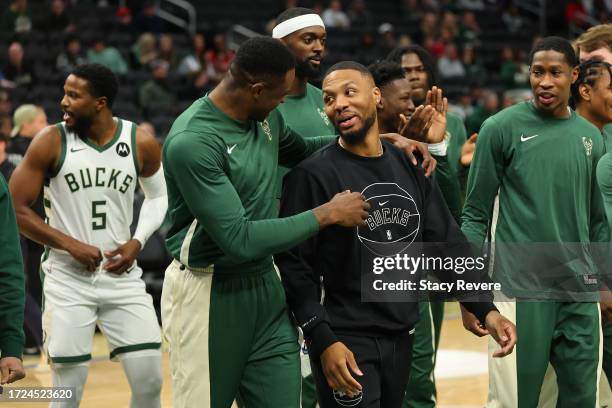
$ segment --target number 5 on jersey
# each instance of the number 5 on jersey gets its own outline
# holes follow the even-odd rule
[[[105,213],[106,200],[102,200],[98,201],[92,201],[92,230],[101,230],[106,228],[106,211]]]

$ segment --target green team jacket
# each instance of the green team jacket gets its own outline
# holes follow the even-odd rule
[[[207,96],[195,102],[176,119],[163,146],[162,157],[168,193],[171,225],[166,241],[169,251],[175,259],[190,267],[203,267],[214,264],[216,271],[244,273],[272,267],[272,254],[287,250],[318,232],[319,226],[311,210],[283,219],[276,218],[278,211],[275,191],[278,163],[291,167],[333,140],[334,136],[304,139],[287,126],[279,112],[274,110],[264,122],[251,121],[241,122],[229,117],[217,108]]]
[[[0,174],[0,300],[0,352],[2,357],[16,357],[21,358],[24,339],[23,327],[24,317],[25,287],[23,262],[15,214],[10,195],[4,177]]]
[[[531,102],[523,102],[506,109],[486,120],[481,128],[474,157],[469,174],[462,229],[470,241],[482,244],[490,227],[494,199],[499,193],[499,211],[493,239],[498,243],[522,243],[518,246],[505,245],[506,252],[495,253],[494,273],[510,292],[518,290],[511,294],[529,297],[574,294],[578,297],[593,290],[597,283],[592,277],[596,270],[588,248],[590,242],[607,242],[609,235],[601,194],[596,181],[596,166],[604,150],[603,140],[598,129],[571,110],[569,118],[559,119],[542,116]],[[550,250],[551,246],[524,245],[527,243],[556,243],[554,254],[539,252]],[[513,252],[512,248],[520,248],[522,253]]]
[[[319,88],[307,83],[304,95],[299,96],[291,95],[285,97],[284,103],[280,104],[277,109],[281,114],[286,124],[291,127],[294,131],[306,138],[321,136],[335,135],[336,131],[333,125],[328,118],[324,108],[322,92]],[[280,198],[282,191],[282,179],[288,173],[289,169],[283,166],[279,166],[276,191],[277,198]]]

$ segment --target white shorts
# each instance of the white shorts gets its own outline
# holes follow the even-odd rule
[[[130,352],[139,351],[138,355],[160,355],[161,335],[151,296],[146,292],[145,285],[141,277],[142,271],[137,265],[123,275],[114,275],[98,271],[92,275],[80,274],[76,272],[74,267],[63,263],[47,260],[41,265],[43,273],[43,318],[44,346],[50,363],[77,363],[90,360],[94,332],[97,323],[108,342],[111,360],[115,361],[129,356]]]

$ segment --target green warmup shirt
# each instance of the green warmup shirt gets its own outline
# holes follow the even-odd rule
[[[14,357],[21,358],[24,339],[23,329],[25,293],[24,270],[15,213],[5,179],[0,174],[0,297],[0,357]]]
[[[281,114],[286,124],[299,134],[307,138],[318,136],[335,135],[336,131],[333,125],[325,113],[322,92],[319,88],[307,83],[304,95],[298,96],[293,96],[289,95],[285,97],[284,103],[280,104],[277,109]],[[282,180],[289,170],[287,167],[279,166],[276,190],[276,197],[280,198],[282,190]]]
[[[467,134],[465,125],[462,119],[458,115],[451,113],[447,113],[447,127],[450,137],[447,154],[448,159],[458,179],[461,199],[460,208],[462,207],[465,196],[465,192],[469,168],[464,167],[460,164],[461,152],[463,146],[467,140]]]
[[[434,174],[448,207],[456,221],[460,222],[463,200],[463,191],[460,174],[461,166],[459,162],[461,149],[466,139],[466,134],[464,125],[460,118],[450,112],[447,116],[448,143],[446,156],[433,156],[438,162]]]
[[[595,178],[596,166],[604,148],[600,132],[597,128],[571,110],[569,118],[557,119],[542,115],[530,101],[512,106],[486,120],[481,128],[468,180],[467,195],[463,213],[462,229],[470,241],[480,244],[485,240],[491,221],[495,196],[499,193],[499,212],[492,239],[495,243],[494,278],[502,284],[502,289],[506,294],[538,298],[564,298],[568,296],[588,300],[597,288],[596,269],[589,251],[589,241],[606,242],[609,236],[601,195]]]
[[[164,144],[162,158],[167,185],[171,226],[165,242],[173,257],[189,267],[205,267],[214,263],[215,271],[246,273],[272,267],[272,254],[287,250],[318,232],[319,226],[311,210],[283,219],[275,218],[278,212],[275,191],[278,163],[291,167],[333,140],[334,136],[304,139],[287,126],[279,112],[275,109],[264,122],[251,121],[243,122],[231,118],[217,108],[207,95],[196,101],[176,119]]]
[[[602,134],[603,134],[606,152],[600,160],[597,166],[597,179],[602,195],[604,203],[604,206],[610,230],[612,231],[612,124],[604,126]],[[607,283],[609,287],[612,285],[612,280],[610,276],[606,276]]]

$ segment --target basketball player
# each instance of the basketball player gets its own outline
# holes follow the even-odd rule
[[[409,376],[413,327],[418,319],[417,303],[401,302],[362,302],[361,278],[373,256],[353,228],[331,227],[276,258],[287,294],[287,300],[308,341],[312,367],[317,387],[318,401],[322,408],[353,406],[399,408],[402,403]],[[367,68],[355,62],[341,62],[330,68],[323,82],[323,91],[326,113],[340,134],[338,142],[325,147],[294,168],[285,179],[280,215],[289,217],[325,202],[340,190],[361,191],[372,198],[372,205],[386,214],[384,223],[395,223],[390,228],[399,235],[400,213],[407,219],[417,218],[414,242],[466,242],[449,212],[435,183],[426,177],[420,169],[410,164],[399,150],[387,142],[381,142],[376,108],[380,103],[380,92]],[[513,325],[499,314],[490,302],[465,304],[468,308],[483,318],[502,346],[495,356],[502,356],[511,352],[516,339]],[[322,275],[325,295],[323,304],[319,303],[318,282]],[[382,228],[378,230],[385,238],[392,234],[390,229]],[[366,230],[373,224],[371,212]],[[404,197],[406,200],[394,201],[390,197]],[[402,208],[391,207],[390,201]]]
[[[430,317],[419,320],[415,328],[415,338],[413,350],[412,372],[407,389],[406,400],[403,406],[407,408],[431,408],[436,406],[436,391],[434,371],[444,312],[444,304],[437,302],[421,302],[420,307],[421,316]],[[439,163],[436,173],[436,180],[448,206],[455,219],[460,223],[460,218],[462,202],[460,177],[459,152],[461,146],[465,141],[465,128],[460,118],[444,110],[445,139],[433,147],[438,154],[443,157],[435,156]],[[396,49],[388,56],[388,60],[400,65],[404,69],[406,78],[411,86],[411,98],[420,108],[427,100],[428,90],[437,84],[436,68],[428,52],[421,47],[415,45]],[[381,118],[385,121],[386,113]]]
[[[325,53],[325,46],[327,35],[323,21],[313,10],[307,8],[295,7],[286,10],[277,17],[272,37],[280,39],[294,56],[296,61],[296,73],[288,94],[277,109],[281,114],[285,123],[299,134],[311,136],[333,135],[337,132],[325,113],[321,90],[308,82],[319,77],[320,73],[320,65]],[[303,344],[301,349],[302,355],[302,373],[305,377],[302,386],[302,408],[314,407],[316,403],[315,385],[311,375],[307,349]],[[429,152],[420,144],[414,142],[414,148],[423,158],[423,167],[427,169],[427,175],[431,174],[436,164],[435,160],[431,160]],[[280,197],[282,179],[290,169],[280,166],[278,172],[277,197]],[[418,121],[412,121],[411,126],[425,126],[431,119],[432,113],[429,118]],[[400,128],[396,128],[385,133],[396,133]],[[424,129],[414,129],[420,134]]]
[[[279,39],[284,43],[294,56],[296,60],[296,75],[289,92],[284,101],[278,108],[286,123],[299,134],[311,136],[320,135],[335,135],[335,130],[324,111],[323,101],[321,90],[307,81],[318,79],[320,72],[320,66],[325,53],[325,47],[327,36],[324,24],[320,16],[309,8],[295,7],[286,10],[277,17],[272,37]],[[416,135],[421,139],[426,140],[428,136],[424,135],[430,127],[434,112],[432,106],[415,112],[415,118],[408,124],[411,129],[405,129],[405,136]],[[414,150],[424,157],[423,166],[430,172],[430,155],[421,145],[415,144]],[[281,167],[279,174],[278,193],[280,198],[282,178],[289,170]],[[395,133],[401,129],[397,128],[383,133]]]
[[[151,298],[146,292],[140,269],[134,261],[148,238],[162,223],[167,207],[167,195],[160,163],[160,148],[154,138],[138,129],[134,123],[112,116],[112,105],[118,89],[117,79],[109,69],[99,64],[86,64],[76,68],[66,79],[61,106],[64,112],[63,122],[45,128],[37,135],[11,178],[10,187],[14,199],[21,233],[47,246],[42,264],[44,302],[43,325],[46,351],[52,368],[53,385],[75,387],[76,399],[69,403],[51,403],[52,407],[79,406],[86,380],[96,321],[109,343],[111,359],[121,361],[132,391],[130,407],[159,407],[161,385],[160,332]],[[134,191],[138,179],[145,197],[134,236],[130,232]],[[29,208],[43,184],[47,224]]]
[[[612,64],[612,24],[602,24],[590,28],[577,39],[575,43],[580,61],[584,62],[594,60]],[[602,315],[604,337],[603,346],[604,351],[602,365],[610,386],[612,382],[612,299],[609,291],[602,293],[603,298],[600,304]],[[608,221],[612,231],[612,215],[609,211],[611,210],[612,195],[611,182],[612,178],[611,165],[612,155],[606,154],[601,159],[597,169],[597,178],[604,200]],[[612,153],[612,119],[601,128],[604,141],[606,153]],[[599,111],[604,111],[605,102],[604,93],[608,91],[608,87],[600,86],[595,89],[602,95]]]
[[[466,140],[466,131],[463,122],[459,116],[450,112],[446,112],[446,130],[445,141],[448,147],[447,157],[453,173],[448,175],[442,174],[441,187],[444,197],[455,219],[460,221],[462,207],[464,183],[467,176],[459,161],[462,147]],[[400,64],[405,71],[406,75],[412,87],[412,98],[417,109],[427,103],[427,93],[433,88],[438,86],[438,77],[435,63],[428,51],[417,45],[404,46],[394,50],[388,55],[387,59]],[[430,143],[435,142],[431,139]]]
[[[289,128],[276,108],[290,89],[295,73],[293,56],[281,42],[275,39],[259,37],[248,40],[240,47],[227,75],[210,94],[196,101],[176,119],[162,150],[169,196],[171,225],[166,242],[174,260],[166,272],[162,297],[162,317],[165,335],[169,341],[175,408],[200,406],[229,407],[237,393],[246,407],[299,407],[301,375],[296,331],[290,322],[283,289],[273,264],[272,254],[288,249],[332,224],[352,226],[362,224],[369,206],[359,193],[340,193],[329,202],[289,218],[279,219],[275,195],[277,164],[292,166],[333,140],[333,136],[303,139]]]
[[[547,37],[536,43],[529,56],[530,81],[534,99],[508,108],[488,119],[481,127],[469,176],[462,228],[468,239],[477,244],[483,243],[489,226],[496,246],[493,272],[507,296],[539,300],[496,303],[502,313],[515,321],[521,343],[510,359],[489,361],[489,407],[537,407],[543,379],[549,362],[556,372],[559,392],[557,406],[579,407],[596,406],[601,346],[600,316],[597,301],[598,279],[593,278],[592,260],[587,251],[578,253],[572,246],[576,243],[605,242],[609,239],[601,195],[595,181],[595,168],[604,148],[599,130],[568,107],[571,85],[578,76],[576,55],[569,42],[561,37]],[[555,255],[548,257],[537,250],[543,246],[531,246],[521,251],[520,257],[504,250],[508,243],[548,243],[546,248],[555,247]],[[491,218],[494,199],[499,194],[499,214],[495,223]],[[568,301],[569,291],[574,298],[583,302]],[[540,261],[539,267],[533,267],[532,261]],[[485,334],[486,330],[480,328],[474,332]]]
[[[19,237],[12,201],[4,177],[0,174],[0,232],[0,245],[1,249],[0,255],[0,384],[12,383],[25,377],[25,373],[21,359],[22,355],[24,339],[23,328],[25,292],[24,283],[24,267],[22,259]]]
[[[604,61],[590,60],[581,64],[578,78],[572,87],[572,96],[576,106],[576,112],[593,124],[603,133],[605,125],[612,122],[612,73],[610,64]],[[600,160],[597,167],[597,178],[604,201],[604,205],[609,225],[612,230],[612,153],[608,152]],[[604,351],[602,365],[609,384],[612,377],[611,369],[612,361],[609,348],[606,343],[609,343],[610,337],[605,335],[609,330],[610,312],[608,308],[602,307],[602,317],[604,321]],[[603,277],[608,284],[612,281],[609,274]]]

